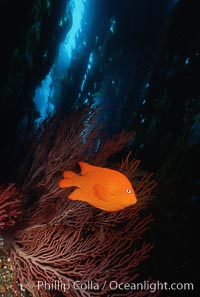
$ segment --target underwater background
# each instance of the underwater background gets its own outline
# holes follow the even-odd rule
[[[198,1],[174,0],[62,0],[58,1],[48,0],[21,1],[1,0],[0,5],[1,55],[0,84],[0,256],[4,264],[0,265],[0,296],[69,296],[199,296],[198,236],[199,232],[200,176],[200,78],[199,74],[200,58],[200,41]],[[78,171],[77,161],[83,161],[120,170],[129,176],[137,190],[141,201],[138,207],[118,214],[108,215],[79,203],[68,201],[65,193],[55,188],[65,169]],[[40,261],[43,254],[52,254],[52,262],[57,250],[60,254],[57,266],[51,268],[48,277],[54,277],[62,267],[61,277],[65,277],[73,265],[72,279],[77,277],[76,269],[87,270],[91,279],[109,277],[115,273],[128,281],[150,279],[163,282],[193,282],[195,291],[157,292],[111,292],[83,293],[70,291],[63,295],[61,291],[37,293],[28,288],[24,282],[37,280],[45,271],[44,263],[37,266],[37,260],[28,273],[28,280],[25,275],[26,267],[31,267],[31,257],[36,258],[34,247],[35,238],[50,238],[43,244],[44,252],[38,251]],[[11,271],[5,282],[4,266],[6,257],[12,261]],[[88,254],[83,262],[74,262],[78,252]],[[68,239],[73,251],[66,254],[64,244]],[[142,245],[145,251],[135,255],[137,260],[132,267],[134,250],[142,250]],[[98,269],[98,264],[110,257],[110,262]],[[78,244],[73,236],[78,229],[77,237],[83,245]],[[65,259],[68,254],[70,260],[61,264],[60,260]],[[98,243],[102,253],[97,252],[95,247]],[[89,258],[94,248],[93,261]],[[115,248],[118,261],[112,252]],[[56,229],[59,222],[63,229]],[[13,292],[13,280],[17,286]],[[46,230],[40,232],[38,225]],[[59,244],[54,247],[54,238]],[[97,273],[92,276],[90,269]],[[57,217],[52,214],[55,208]],[[135,240],[134,247],[130,244]],[[25,290],[20,288],[25,284]]]

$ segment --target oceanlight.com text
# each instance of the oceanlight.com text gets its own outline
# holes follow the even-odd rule
[[[109,284],[110,289],[113,290],[130,291],[130,290],[137,291],[147,291],[145,290],[152,292],[165,290],[180,291],[190,291],[194,290],[194,284],[192,283],[174,283],[162,282],[158,281],[154,282],[147,281],[135,283],[118,283],[115,281],[111,281]]]
[[[108,289],[112,291],[119,290],[123,292],[128,291],[148,291],[152,293],[158,291],[194,291],[194,284],[187,282],[183,283],[179,282],[175,283],[162,282],[158,281],[154,282],[148,281],[138,282],[118,282],[114,280],[110,281],[99,282],[93,281],[85,281],[87,282],[75,281],[66,282],[56,281],[48,282],[39,280],[34,286],[39,290],[43,289],[48,291],[55,290],[61,291],[65,292],[70,290],[89,291],[99,291],[108,290]]]

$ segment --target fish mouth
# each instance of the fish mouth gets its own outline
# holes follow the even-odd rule
[[[136,204],[137,203],[137,199],[138,198],[134,197],[133,202],[133,204]]]
[[[125,202],[124,203],[122,202],[117,201],[118,204],[122,207],[126,207],[131,206],[137,203],[137,199],[135,196],[133,200],[128,202],[129,203]]]

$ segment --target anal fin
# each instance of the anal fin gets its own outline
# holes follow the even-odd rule
[[[76,200],[85,201],[84,196],[82,192],[79,188],[76,189],[67,197],[71,200]]]

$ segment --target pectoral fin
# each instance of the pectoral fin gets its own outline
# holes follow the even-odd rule
[[[106,196],[106,191],[105,187],[99,184],[95,184],[93,187],[96,198],[97,197],[101,200],[107,202],[108,202],[107,195]]]

